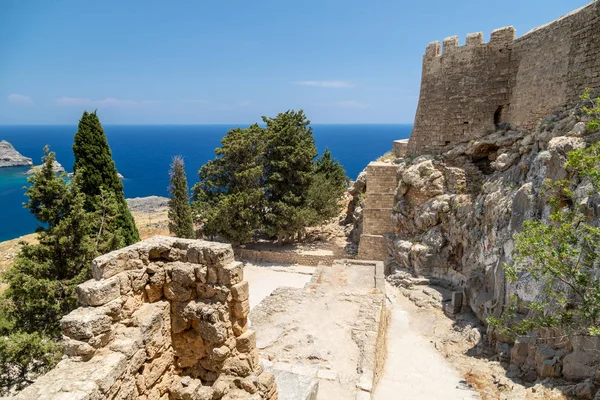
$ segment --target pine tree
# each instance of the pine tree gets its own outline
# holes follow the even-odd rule
[[[277,236],[279,240],[291,236],[309,224],[308,210],[306,209],[308,192],[312,180],[313,170],[313,160],[317,154],[310,122],[301,110],[297,112],[290,110],[279,114],[274,118],[262,117],[267,126],[268,136],[264,158],[266,199],[265,229],[271,234]]]
[[[64,173],[56,175],[52,168],[56,156],[46,147],[44,151],[44,165],[27,180],[30,184],[25,193],[30,198],[25,205],[40,223],[37,244],[24,244],[13,265],[3,277],[10,287],[2,294],[0,312],[0,334],[4,336],[0,341],[0,393],[6,394],[9,389],[20,389],[31,382],[31,378],[48,370],[60,360],[61,352],[58,342],[61,338],[59,320],[78,306],[76,291],[77,285],[91,278],[91,261],[98,255],[123,246],[122,238],[111,229],[120,212],[120,206],[113,191],[101,187],[98,195],[93,196],[95,210],[91,212],[86,209],[86,204],[89,199],[82,191],[81,168],[69,183]]]
[[[79,173],[81,180],[81,191],[87,196],[85,204],[86,210],[93,212],[99,208],[98,199],[104,189],[114,193],[116,201],[119,205],[119,215],[110,230],[121,236],[123,245],[130,245],[140,240],[134,220],[128,208],[124,197],[123,186],[117,172],[109,145],[96,112],[90,113],[85,111],[79,123],[78,130],[76,134],[73,149],[75,159],[74,172]]]
[[[43,224],[47,224],[50,230],[57,225],[62,217],[62,204],[64,196],[67,191],[63,175],[58,175],[53,171],[52,167],[55,160],[55,153],[49,151],[49,146],[44,147],[43,165],[39,170],[28,178],[28,181],[31,185],[24,194],[30,198],[28,202],[24,204],[24,207],[29,209],[36,219]]]
[[[76,177],[72,183],[68,183],[59,176],[55,176],[51,182],[34,176],[31,180],[32,186],[25,192],[30,198],[28,205],[38,204],[41,211],[38,215],[45,215],[48,210],[61,216],[59,221],[38,229],[38,244],[27,244],[23,246],[12,267],[6,272],[5,279],[10,286],[3,295],[9,300],[11,305],[9,313],[20,330],[30,333],[40,331],[44,334],[59,338],[60,330],[58,323],[61,317],[77,307],[76,286],[91,277],[91,261],[98,255],[94,241],[89,235],[93,225],[93,216],[84,209],[86,197],[81,191]],[[42,185],[58,188],[56,198],[52,199]],[[43,170],[51,165],[54,156],[51,152]],[[44,196],[48,201],[44,201],[40,195]]]
[[[195,238],[196,235],[194,230],[192,210],[190,205],[189,192],[185,170],[184,161],[182,156],[175,156],[172,161],[170,173],[170,185],[169,189],[170,193],[169,208],[168,214],[169,220],[169,230],[178,237],[187,238]]]
[[[344,168],[333,158],[329,150],[327,148],[322,156],[315,162],[313,176],[308,192],[307,199],[307,207],[309,214],[308,218],[310,225],[318,225],[326,221],[339,215],[341,210],[341,200],[347,189],[346,176]]]
[[[222,140],[222,146],[215,150],[216,158],[210,161],[199,170],[199,182],[193,188],[194,207],[205,223],[204,232],[209,235],[219,235],[237,244],[248,242],[252,238],[253,232],[261,226],[264,204],[263,171],[262,159],[264,151],[265,129],[255,124],[245,129],[237,128],[230,130]]]

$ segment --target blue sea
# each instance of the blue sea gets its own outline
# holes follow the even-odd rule
[[[118,171],[124,176],[125,196],[129,198],[154,195],[167,196],[169,166],[173,155],[184,155],[188,180],[190,187],[197,181],[197,171],[206,162],[214,157],[214,149],[220,145],[220,140],[228,130],[241,125],[129,125],[117,126],[105,125],[104,129],[108,139]],[[368,163],[391,149],[393,140],[408,138],[413,125],[343,124],[312,124],[317,147],[320,153],[327,147],[336,159],[341,162],[350,178],[354,179]],[[68,172],[72,171],[73,162],[72,145],[77,126],[0,126],[0,140],[7,140],[22,154],[33,159],[34,164],[40,164],[44,146],[49,145],[56,154],[58,160]],[[35,231],[37,220],[22,206],[26,199],[24,192],[26,167],[0,168],[0,241],[15,238]]]

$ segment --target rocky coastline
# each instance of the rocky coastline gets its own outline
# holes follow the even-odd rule
[[[24,156],[17,151],[9,142],[2,140],[0,143],[0,168],[7,167],[29,166],[33,165],[32,159]]]

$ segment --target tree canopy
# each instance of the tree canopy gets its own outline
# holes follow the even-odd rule
[[[80,120],[74,140],[73,151],[75,160],[74,169],[75,174],[79,173],[80,178],[81,192],[86,195],[85,208],[89,211],[94,211],[99,208],[99,197],[103,190],[114,194],[119,208],[119,213],[111,229],[116,235],[121,237],[122,242],[127,246],[140,240],[134,220],[128,208],[124,197],[123,186],[112,158],[112,153],[103,129],[96,112],[90,113],[85,111]]]
[[[346,189],[346,179],[344,170],[327,149],[318,160],[310,122],[301,110],[297,112],[291,110],[271,118],[263,117],[266,128],[256,124],[244,129],[238,128],[230,130],[222,140],[221,146],[215,150],[215,158],[204,165],[199,171],[199,181],[193,188],[193,206],[204,225],[204,233],[208,235],[218,235],[235,243],[244,243],[250,241],[257,230],[261,230],[280,239],[291,237],[305,228],[322,222],[337,215],[340,210],[339,201]]]
[[[172,161],[170,173],[170,184],[169,189],[170,195],[168,216],[169,218],[169,230],[178,237],[187,238],[195,238],[196,235],[194,230],[193,219],[189,196],[189,190],[186,177],[184,161],[182,156],[175,156]]]

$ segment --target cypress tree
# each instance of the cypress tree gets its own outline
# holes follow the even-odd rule
[[[141,240],[133,218],[128,208],[124,197],[123,184],[119,178],[108,142],[96,112],[89,113],[85,110],[79,123],[74,142],[73,149],[75,159],[74,172],[80,174],[81,191],[86,195],[86,209],[93,212],[99,208],[98,199],[104,189],[114,193],[119,209],[118,217],[115,222],[114,227],[122,238],[123,245],[129,245]]]
[[[277,236],[279,240],[291,236],[309,224],[306,206],[307,202],[308,190],[311,184],[313,172],[313,160],[317,154],[311,127],[309,127],[310,122],[301,110],[297,112],[291,110],[279,114],[274,118],[262,117],[267,126],[268,134],[264,158],[266,198],[265,229],[271,234]]]
[[[0,335],[5,336],[0,341],[0,393],[5,394],[11,389],[20,389],[28,385],[35,376],[45,372],[58,362],[62,354],[58,342],[61,338],[59,322],[61,317],[78,307],[76,289],[77,285],[91,278],[91,262],[96,256],[122,244],[121,240],[110,230],[110,224],[118,215],[118,204],[113,193],[102,187],[100,194],[94,197],[97,204],[96,210],[92,212],[87,211],[85,205],[88,198],[81,190],[81,180],[78,172],[70,183],[63,174],[57,175],[51,170],[56,156],[46,146],[43,167],[28,179],[30,186],[25,192],[29,199],[25,205],[40,223],[36,244],[24,244],[10,269],[6,272],[4,279],[9,285],[0,302]]]
[[[193,238],[196,236],[194,231],[192,211],[189,200],[189,192],[184,165],[184,161],[182,156],[175,156],[172,161],[170,173],[170,185],[169,187],[170,195],[168,216],[169,218],[169,230],[178,237],[185,238]]]

